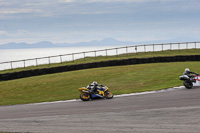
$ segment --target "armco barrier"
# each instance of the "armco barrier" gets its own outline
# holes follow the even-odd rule
[[[102,67],[113,66],[130,65],[137,64],[154,63],[173,62],[192,61],[200,61],[200,55],[189,55],[185,56],[179,56],[161,57],[142,58],[134,58],[118,60],[105,61],[99,62],[90,63],[84,64],[72,65],[64,66],[49,68],[37,69],[33,70],[29,70],[17,72],[10,73],[0,74],[0,81],[3,81],[16,79],[28,77],[41,75],[57,73],[62,72],[72,71],[77,70],[93,68]]]

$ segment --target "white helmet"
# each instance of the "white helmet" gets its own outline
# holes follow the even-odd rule
[[[185,70],[186,72],[191,70],[188,69],[190,68],[186,68]]]
[[[97,85],[99,84],[95,81],[93,81],[92,85]]]

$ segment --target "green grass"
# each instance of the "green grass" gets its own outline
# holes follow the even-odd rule
[[[179,80],[179,77],[183,72],[186,67],[190,68],[193,71],[200,73],[200,62],[176,62],[174,63],[158,63],[146,64],[134,65],[120,66],[99,68],[89,69],[74,71],[59,73],[33,77],[0,82],[0,105],[4,105],[23,104],[30,103],[63,100],[74,99],[78,99],[80,93],[78,90],[79,87],[87,86],[89,84],[93,81],[97,81],[101,84],[107,85],[110,89],[115,95],[119,94],[128,93],[139,92],[164,89],[171,87],[178,86],[182,85],[182,81]]]
[[[131,58],[145,58],[152,57],[167,56],[184,55],[195,55],[200,54],[200,49],[190,49],[186,50],[169,50],[165,51],[151,52],[131,53],[127,54],[123,54],[115,56],[103,56],[91,57],[87,57],[83,59],[80,59],[73,61],[66,62],[47,65],[33,66],[25,68],[21,68],[8,70],[0,71],[0,74],[4,73],[17,72],[17,71],[30,70],[44,68],[54,67],[68,65],[80,64],[85,63],[96,62],[112,60],[117,60]]]

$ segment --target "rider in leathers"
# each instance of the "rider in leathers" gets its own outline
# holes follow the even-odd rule
[[[190,75],[190,74],[194,74],[198,76],[199,74],[196,73],[189,70],[189,68],[186,68],[183,74],[183,75],[187,75],[191,80],[195,82],[194,77],[194,75]]]
[[[99,84],[95,81],[93,82],[91,82],[93,83],[87,86],[87,87],[91,92],[96,93],[97,93],[98,86],[104,86]]]

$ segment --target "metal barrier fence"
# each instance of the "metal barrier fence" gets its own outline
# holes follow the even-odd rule
[[[38,58],[29,59],[13,61],[5,62],[1,62],[0,65],[0,70],[11,69],[22,67],[36,66],[45,64],[49,64],[49,65],[53,63],[61,63],[69,61],[73,61],[77,59],[88,57],[107,56],[111,56],[115,55],[117,56],[121,54],[125,54],[143,52],[150,52],[161,51],[172,50],[191,49],[195,49],[200,48],[200,42],[183,42],[181,43],[172,43],[156,44],[152,44],[138,45],[121,47],[106,49],[100,50],[90,51],[75,53],[61,55],[44,57]]]

